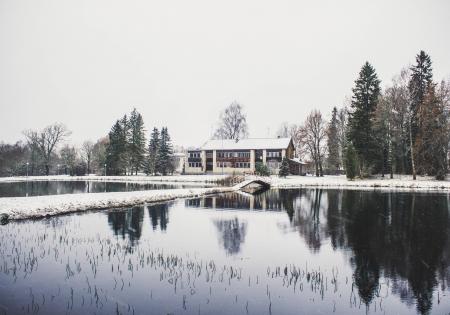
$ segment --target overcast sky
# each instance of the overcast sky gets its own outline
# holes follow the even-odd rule
[[[361,66],[367,60],[373,64],[384,86],[405,66],[414,62],[415,55],[422,49],[431,55],[436,80],[450,77],[450,1],[367,1],[231,0],[221,1],[203,0],[126,1],[104,0],[53,0],[0,0],[0,141],[12,142],[23,139],[22,130],[30,128],[41,128],[55,121],[64,122],[72,132],[71,141],[78,144],[87,139],[95,140],[107,134],[115,120],[135,107],[142,113],[147,130],[155,126],[167,126],[174,142],[179,145],[200,145],[209,138],[221,110],[235,100],[243,105],[247,114],[251,137],[263,137],[274,134],[281,122],[301,123],[310,109],[317,108],[328,115],[333,106],[341,106],[346,96],[351,95],[351,88]]]

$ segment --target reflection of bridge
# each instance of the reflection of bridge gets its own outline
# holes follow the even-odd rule
[[[255,186],[259,186],[259,188],[266,189],[270,188],[270,179],[266,177],[252,176],[241,176],[233,178],[233,181],[238,183],[232,187],[236,190],[243,190],[251,188],[255,188]]]

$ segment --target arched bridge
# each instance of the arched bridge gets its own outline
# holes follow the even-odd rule
[[[263,189],[267,189],[271,187],[270,179],[265,177],[251,176],[241,176],[241,181],[232,187],[236,190],[244,190],[247,188],[253,187],[255,186],[259,186]]]

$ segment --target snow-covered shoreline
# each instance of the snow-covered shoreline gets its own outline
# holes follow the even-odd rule
[[[95,181],[118,182],[141,183],[163,182],[166,183],[215,183],[228,177],[230,175],[180,175],[158,176],[147,176],[143,175],[131,176],[99,176],[93,175],[79,176],[57,175],[51,175],[49,176],[32,176],[0,177],[0,183],[13,182],[38,181]]]
[[[345,189],[375,189],[411,191],[433,191],[450,192],[450,181],[446,180],[442,181],[438,181],[430,177],[418,177],[417,180],[412,180],[412,177],[407,175],[398,175],[393,179],[389,179],[388,176],[384,178],[379,177],[367,179],[357,179],[350,181],[343,175],[339,176],[326,176],[322,177],[306,176],[289,176],[285,178],[271,176],[271,188],[291,188],[314,187]]]
[[[156,202],[162,202],[179,198],[190,198],[213,194],[236,191],[238,186],[232,187],[193,188],[123,192],[96,193],[90,194],[71,194],[28,197],[0,198],[0,219],[8,218],[8,220],[13,220],[31,218],[37,218],[73,212],[79,212],[89,210],[124,207]],[[386,178],[377,178],[349,181],[343,176],[327,176],[323,177],[303,176],[290,176],[283,178],[272,176],[269,180],[272,188],[294,188],[317,187],[329,189],[387,190],[408,191],[450,192],[450,180],[438,181],[428,177],[420,177],[415,181],[409,176],[403,176],[392,179]],[[66,176],[29,177],[28,180],[49,180],[53,181],[90,180],[133,182],[155,182],[155,177],[139,176],[104,177],[94,176],[71,177]],[[158,177],[161,182],[192,183],[212,183],[224,178],[224,175],[185,175],[177,176]],[[28,178],[0,178],[1,183],[24,181]]]
[[[0,198],[0,215],[3,219],[12,220],[35,218],[57,215],[74,212],[80,212],[90,210],[113,208],[125,207],[148,203],[162,202],[180,198],[192,198],[207,195],[234,191],[234,187],[215,187],[213,188],[203,188],[181,189],[122,192],[97,193],[89,194],[77,194],[55,195],[28,197]]]

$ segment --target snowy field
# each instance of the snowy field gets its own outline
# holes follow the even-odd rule
[[[79,212],[88,210],[112,208],[125,207],[148,203],[162,202],[180,198],[192,198],[206,195],[234,191],[233,187],[217,187],[213,188],[203,188],[181,189],[140,191],[126,192],[117,192],[86,194],[78,194],[56,195],[30,197],[8,198],[0,198],[0,216],[7,216],[8,219],[13,220],[29,218],[37,218],[73,212]]]

